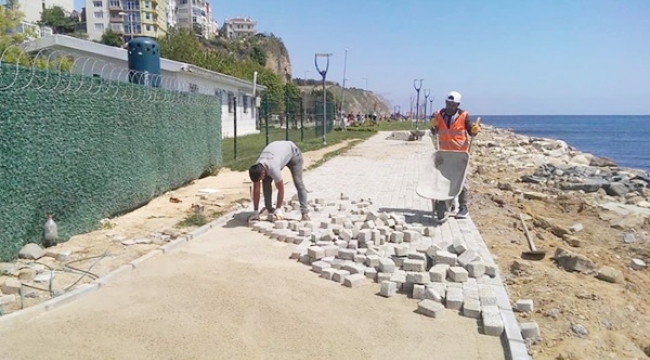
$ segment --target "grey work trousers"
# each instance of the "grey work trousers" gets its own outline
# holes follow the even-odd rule
[[[303,168],[303,156],[299,149],[296,149],[291,159],[287,165],[291,173],[293,182],[296,188],[300,205],[301,214],[306,214],[309,212],[307,195],[307,191],[304,185],[302,176]],[[267,175],[262,182],[265,205],[266,209],[270,212],[274,211],[272,204],[273,199],[272,196],[272,187],[273,179]],[[283,204],[275,204],[279,207]]]
[[[469,197],[469,182],[466,176],[463,186],[463,188],[460,193],[458,197],[458,201],[459,207],[462,207],[467,208]]]

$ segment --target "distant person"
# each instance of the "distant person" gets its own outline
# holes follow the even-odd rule
[[[268,144],[262,151],[255,164],[249,168],[249,176],[253,184],[253,202],[255,213],[249,220],[260,220],[260,214],[264,211],[259,211],[260,189],[260,181],[262,185],[264,198],[265,210],[277,219],[281,219],[283,215],[281,209],[284,198],[284,184],[281,171],[284,167],[288,167],[291,173],[293,181],[297,191],[300,204],[300,208],[303,222],[310,220],[308,213],[307,192],[302,179],[303,165],[303,157],[301,151],[293,141],[275,141]],[[272,182],[274,182],[278,191],[276,203],[277,209],[273,209],[272,198]]]
[[[480,116],[472,125],[468,112],[459,108],[461,101],[461,94],[453,90],[447,95],[445,108],[438,110],[431,119],[431,130],[432,134],[438,134],[438,141],[440,150],[469,152],[469,136],[475,136],[480,132],[481,128],[479,122]],[[467,218],[468,214],[469,187],[468,180],[465,179],[463,188],[458,198],[459,208],[455,217],[460,219]]]

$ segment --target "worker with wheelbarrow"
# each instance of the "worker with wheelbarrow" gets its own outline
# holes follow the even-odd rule
[[[431,121],[431,129],[432,135],[438,135],[438,150],[447,151],[469,152],[470,148],[470,138],[475,136],[481,131],[480,122],[480,117],[472,124],[468,112],[459,108],[461,101],[461,94],[456,91],[451,91],[446,98],[446,106],[435,113]],[[463,187],[458,197],[458,211],[455,216],[457,218],[466,218],[468,215],[469,185],[465,173],[463,181]]]

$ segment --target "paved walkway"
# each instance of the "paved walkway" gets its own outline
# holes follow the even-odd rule
[[[169,254],[148,260],[128,276],[119,277],[112,283],[66,306],[20,325],[0,329],[0,358],[21,359],[43,358],[54,359],[232,359],[236,358],[287,359],[291,358],[330,359],[505,359],[500,338],[481,335],[476,321],[451,312],[442,318],[430,319],[414,313],[416,301],[401,295],[388,299],[376,295],[377,285],[351,289],[319,278],[304,265],[288,259],[293,245],[273,241],[233,220]],[[313,197],[337,199],[342,191],[354,198],[369,197],[382,209],[405,213],[408,222],[430,222],[431,204],[414,194],[420,163],[432,148],[428,137],[419,142],[387,141],[385,133],[372,138],[344,156],[337,157],[305,175],[305,181]],[[436,230],[444,237],[463,236],[469,247],[474,247],[485,255],[487,250],[470,219],[457,221],[452,219]]]

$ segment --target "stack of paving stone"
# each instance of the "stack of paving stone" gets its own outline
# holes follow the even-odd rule
[[[417,311],[423,315],[435,318],[443,315],[447,309],[459,310],[462,315],[482,320],[485,335],[499,336],[504,330],[504,324],[497,306],[497,299],[492,283],[497,270],[494,265],[486,264],[475,250],[469,249],[463,238],[444,239],[434,228],[415,223],[406,223],[403,217],[390,213],[376,211],[371,199],[351,200],[342,193],[339,201],[327,202],[323,198],[310,201],[312,221],[280,220],[274,222],[258,221],[250,224],[254,230],[279,241],[297,244],[290,257],[307,265],[322,278],[354,288],[375,282],[380,285],[380,295],[386,297],[394,296],[399,292],[418,300]],[[299,205],[295,197],[284,207],[288,217],[299,217]]]

